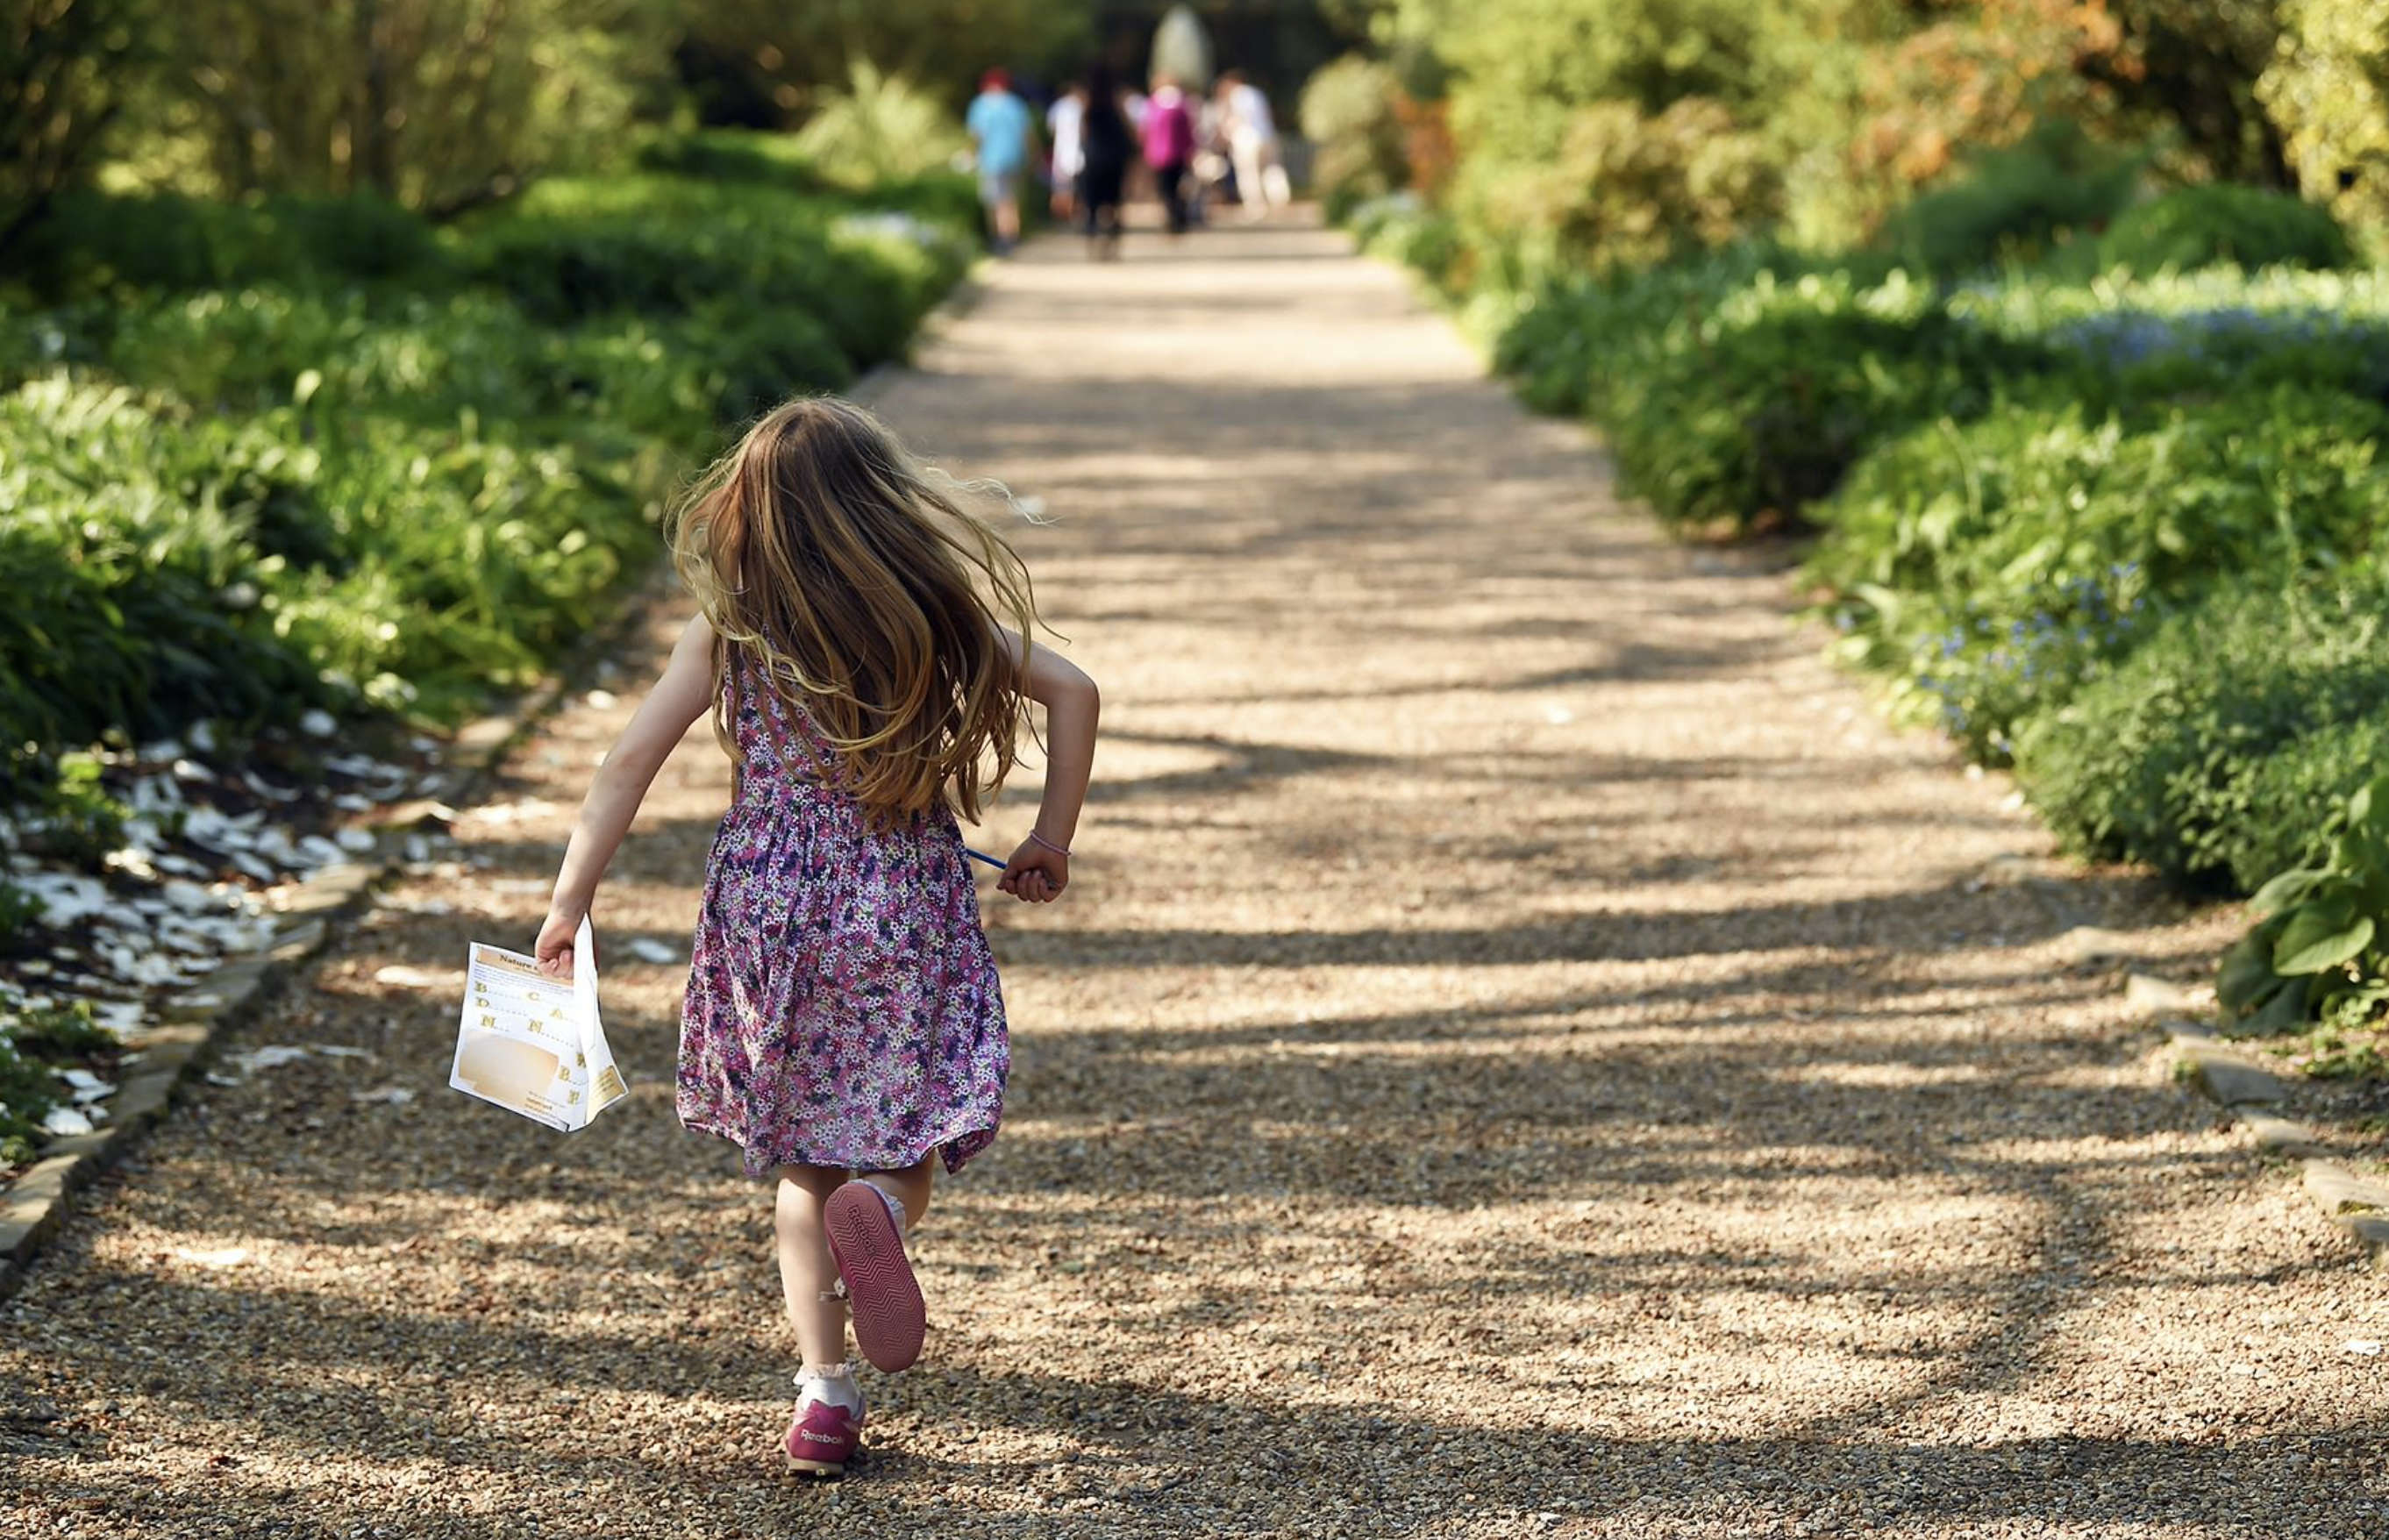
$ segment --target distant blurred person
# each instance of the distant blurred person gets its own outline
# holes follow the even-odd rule
[[[1084,83],[1074,83],[1050,105],[1046,115],[1048,140],[1051,146],[1050,178],[1053,212],[1057,219],[1067,220],[1074,216],[1078,184],[1084,168],[1082,129],[1088,100],[1088,88]]]
[[[982,76],[980,92],[969,107],[965,123],[976,147],[980,198],[989,217],[994,252],[1007,255],[1017,244],[1020,228],[1018,200],[1021,175],[1027,163],[1033,119],[1029,108],[1011,91],[1008,71],[992,68]]]
[[[1091,255],[1103,261],[1118,255],[1125,180],[1138,146],[1135,132],[1117,81],[1107,70],[1099,65],[1091,70],[1083,85],[1079,146],[1080,162],[1076,189],[1080,225],[1089,242]]]
[[[1154,174],[1156,192],[1162,202],[1169,232],[1173,237],[1184,234],[1189,221],[1189,191],[1187,183],[1196,148],[1194,118],[1186,97],[1174,76],[1157,75],[1144,111],[1142,127],[1143,159]]]
[[[1263,218],[1271,209],[1285,206],[1291,199],[1290,183],[1284,166],[1280,141],[1268,98],[1240,70],[1231,70],[1221,75],[1217,93],[1223,119],[1225,135],[1234,169],[1237,194],[1247,220]]]
[[[1191,225],[1199,226],[1207,223],[1209,203],[1215,195],[1225,199],[1231,189],[1233,168],[1227,150],[1225,118],[1217,102],[1209,95],[1197,91],[1189,95],[1188,103],[1194,125],[1196,148],[1188,181],[1188,218]]]

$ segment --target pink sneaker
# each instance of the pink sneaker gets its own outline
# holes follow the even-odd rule
[[[787,1461],[793,1470],[821,1477],[842,1477],[848,1462],[855,1457],[860,1445],[861,1415],[833,1403],[813,1401],[801,1404],[783,1445]]]
[[[910,1368],[918,1358],[926,1334],[926,1304],[905,1253],[889,1198],[878,1188],[857,1178],[838,1187],[824,1206],[828,1242],[849,1296],[855,1340],[866,1360],[885,1373]]]

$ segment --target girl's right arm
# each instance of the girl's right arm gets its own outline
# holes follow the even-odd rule
[[[1044,789],[1031,835],[1015,850],[997,886],[1025,902],[1051,902],[1060,897],[1068,881],[1068,851],[1091,779],[1100,705],[1098,688],[1087,674],[1048,648],[1027,646],[1016,632],[1003,631],[1022,673],[1022,693],[1046,708]]]
[[[597,770],[579,814],[556,885],[550,909],[535,945],[535,957],[544,971],[560,977],[572,974],[577,927],[589,911],[596,887],[663,762],[713,700],[713,630],[701,613],[687,626],[661,676]]]

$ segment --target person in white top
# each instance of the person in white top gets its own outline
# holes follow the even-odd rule
[[[1053,210],[1056,217],[1067,220],[1072,216],[1077,181],[1084,167],[1082,127],[1086,106],[1085,85],[1075,83],[1047,108],[1051,160],[1050,174]]]
[[[1231,70],[1220,76],[1217,95],[1235,171],[1238,196],[1246,220],[1263,218],[1269,210],[1290,203],[1290,185],[1283,164],[1273,115],[1266,95],[1238,70]]]

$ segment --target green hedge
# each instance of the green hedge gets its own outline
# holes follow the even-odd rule
[[[1525,302],[1495,345],[1498,363],[1519,375],[1527,399],[1544,408],[1585,410],[1603,426],[1626,484],[1671,527],[1707,534],[1795,525],[1868,448],[1918,422],[1987,411],[2001,381],[2030,378],[2056,366],[2045,346],[1955,317],[1933,289],[1895,273],[1879,283],[1858,272],[1804,272],[1779,253],[1759,250],[1645,274],[1549,284]]]
[[[2229,264],[2249,270],[2277,265],[2317,270],[2343,269],[2355,264],[2355,252],[2346,232],[2328,209],[2288,194],[2225,183],[2179,188],[2123,212],[2100,240],[2098,250],[2102,267],[2145,274]]]
[[[366,197],[330,200],[279,197],[228,204],[168,193],[133,197],[80,191],[60,197],[42,222],[10,253],[10,272],[39,300],[51,302],[130,292],[160,294],[259,283],[319,287],[391,281],[413,285],[442,281],[448,259],[434,227],[403,209]]]

